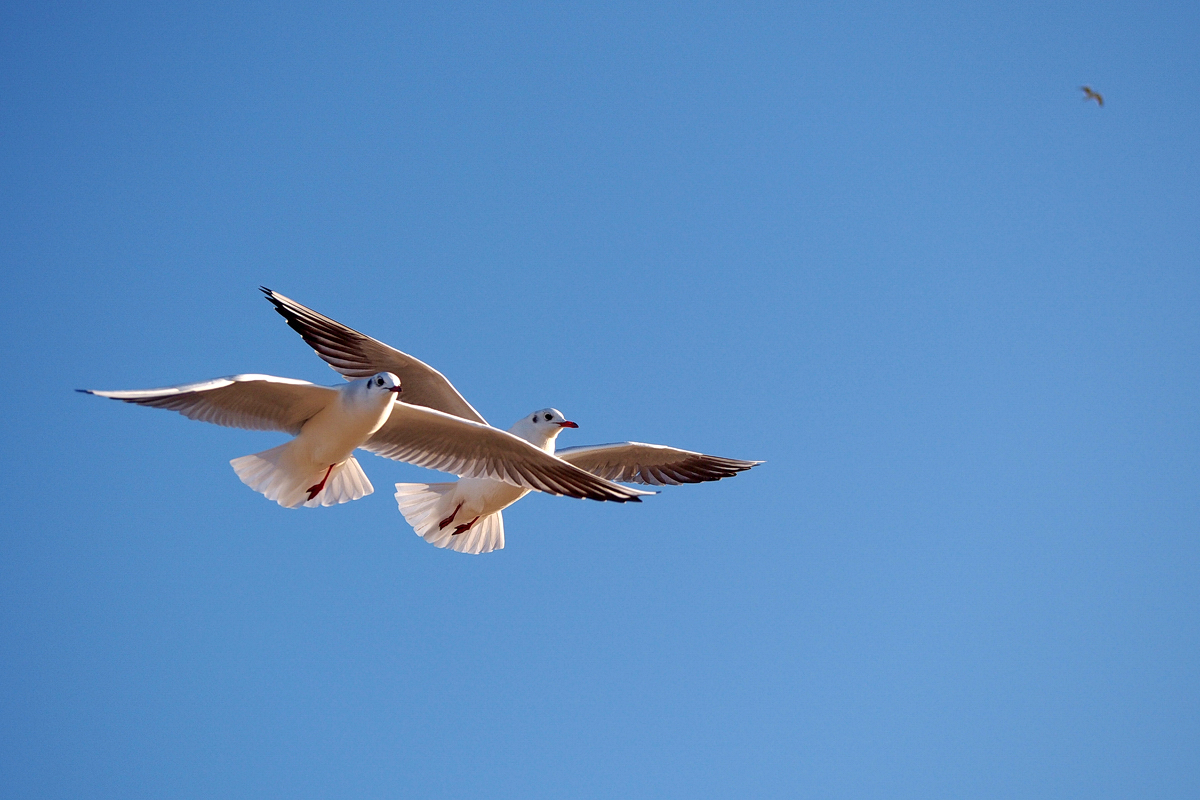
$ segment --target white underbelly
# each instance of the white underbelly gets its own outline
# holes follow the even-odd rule
[[[461,516],[487,516],[503,509],[515,502],[530,491],[501,481],[489,479],[462,478],[458,482],[455,493],[455,504],[462,502]]]
[[[315,466],[326,466],[343,462],[377,430],[381,427],[390,411],[390,405],[380,409],[349,409],[342,403],[336,401],[306,422],[294,443],[293,452],[295,458],[309,461]]]

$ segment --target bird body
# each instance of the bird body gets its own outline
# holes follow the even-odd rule
[[[303,425],[298,435],[286,444],[259,453],[234,459],[229,463],[244,483],[285,507],[333,505],[361,498],[373,492],[373,487],[352,453],[366,442],[387,420],[393,407],[392,394],[379,390],[383,383],[376,384],[382,377],[377,376],[354,381],[337,388],[330,402]],[[398,389],[400,381],[391,376]]]
[[[360,379],[335,388],[336,394],[332,401],[305,423],[299,434],[290,444],[296,458],[315,464],[337,463],[345,459],[382,427],[391,413],[394,396],[390,387],[400,390],[400,381],[388,372],[372,378]]]
[[[530,490],[489,479],[460,478],[455,484],[456,488],[452,495],[452,507],[463,501],[463,507],[456,515],[466,520],[497,514],[531,492]]]

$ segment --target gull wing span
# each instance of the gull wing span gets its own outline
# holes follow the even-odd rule
[[[612,481],[641,483],[652,485],[672,485],[713,481],[733,476],[764,462],[723,458],[660,445],[631,442],[562,448],[555,451],[558,457],[591,473]]]
[[[639,501],[639,496],[652,493],[621,486],[567,463],[508,432],[432,409],[395,402],[387,422],[361,447],[380,456],[466,477],[495,479],[521,487],[556,495],[621,502]]]
[[[322,409],[338,395],[337,389],[315,385],[306,381],[264,375],[247,374],[226,377],[200,382],[156,389],[121,391],[77,390],[86,393],[136,404],[176,411],[189,418],[229,427],[257,430],[272,430],[298,434],[304,423]]]
[[[349,379],[368,377],[382,371],[392,372],[400,378],[402,387],[401,402],[434,409],[475,422],[487,424],[483,418],[439,371],[419,360],[308,308],[266,287],[259,287],[291,328],[297,332],[333,369]]]

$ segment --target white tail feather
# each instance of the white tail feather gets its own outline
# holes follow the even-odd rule
[[[453,533],[459,524],[470,520],[457,520],[443,528],[438,525],[454,511],[454,492],[457,482],[427,484],[396,484],[395,497],[401,512],[414,530],[428,542],[440,548],[448,548],[462,553],[479,554],[504,548],[504,533],[502,513],[498,511],[476,521],[471,529],[460,534]]]
[[[373,492],[373,487],[355,458],[350,458],[334,467],[330,472],[322,490],[310,499],[308,495],[311,487],[321,482],[327,468],[314,471],[309,467],[298,468],[289,457],[290,442],[268,450],[234,459],[230,462],[239,478],[248,486],[287,508],[328,506],[356,500]]]

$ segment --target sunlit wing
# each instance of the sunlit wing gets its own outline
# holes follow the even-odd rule
[[[322,409],[337,396],[337,390],[303,381],[264,375],[245,374],[157,389],[120,391],[78,390],[86,393],[135,404],[176,411],[191,419],[229,427],[257,430],[272,430],[298,434],[304,423]]]
[[[612,481],[640,483],[652,485],[672,485],[713,481],[733,476],[764,462],[732,459],[708,455],[660,445],[631,442],[562,448],[555,451],[558,457],[591,473]]]
[[[556,495],[621,502],[636,501],[647,492],[620,486],[551,455],[518,437],[487,425],[428,408],[396,402],[384,425],[362,447],[380,456],[466,477],[495,479],[515,485]]]
[[[416,358],[408,355],[262,286],[265,295],[287,322],[333,369],[349,379],[368,377],[382,371],[392,372],[400,378],[403,391],[400,396],[401,402],[430,408],[479,423],[486,422],[440,372]]]

